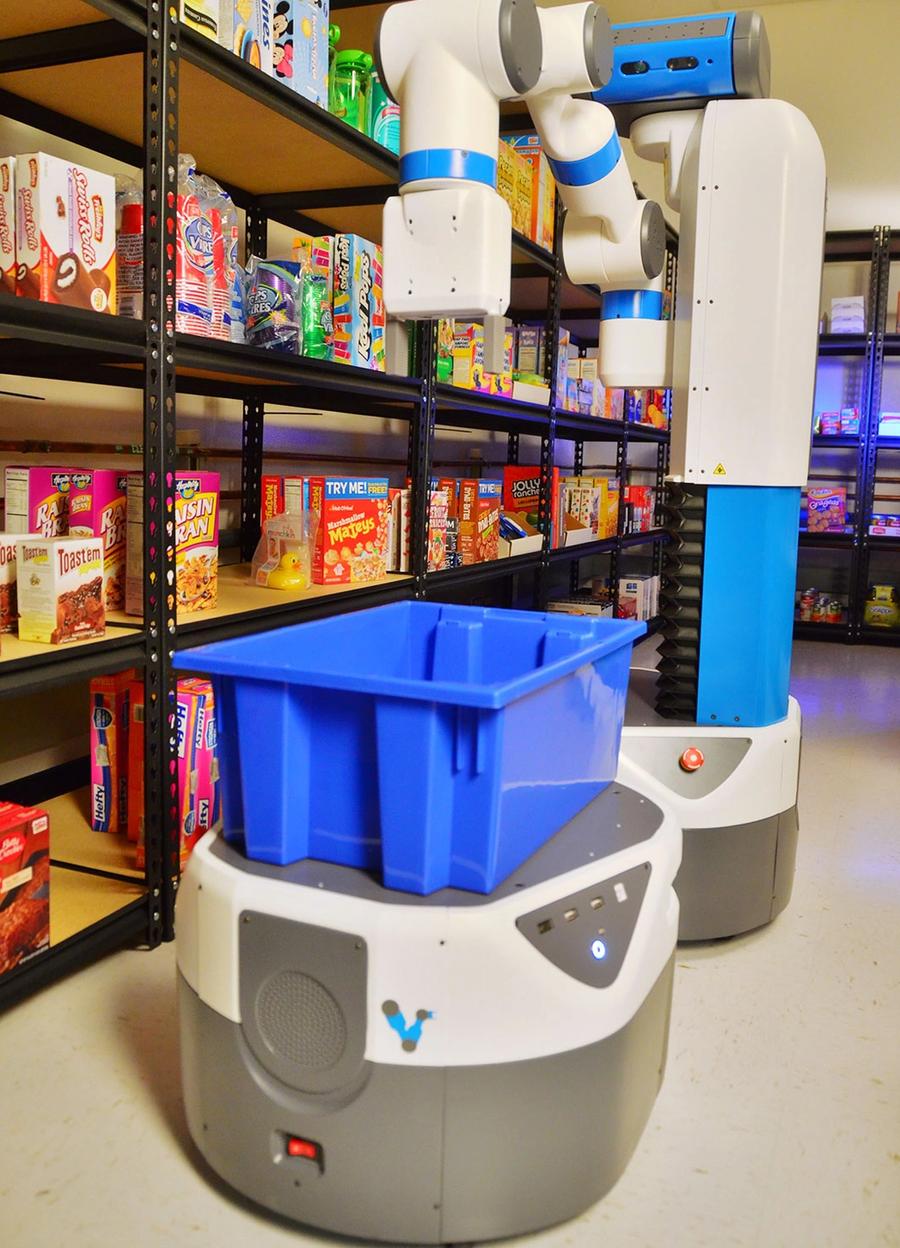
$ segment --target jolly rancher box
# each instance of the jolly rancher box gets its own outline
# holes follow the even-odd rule
[[[374,580],[386,575],[388,556],[389,485],[388,479],[312,477],[309,481],[309,507],[318,520],[313,560],[313,582],[317,584],[348,584]]]

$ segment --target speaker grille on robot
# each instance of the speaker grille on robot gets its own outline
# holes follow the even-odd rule
[[[270,977],[260,988],[256,1001],[256,1016],[260,1035],[273,1053],[308,1070],[326,1070],[336,1065],[343,1055],[347,1040],[347,1029],[343,1012],[334,998],[319,981],[304,973],[284,970]]]

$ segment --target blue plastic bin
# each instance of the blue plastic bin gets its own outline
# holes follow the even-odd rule
[[[449,886],[488,894],[615,777],[633,642],[647,631],[643,623],[407,602],[202,647],[179,655],[180,668],[208,673],[214,679],[225,835],[243,838],[250,858],[282,865],[308,857],[379,871],[387,887],[424,894]]]

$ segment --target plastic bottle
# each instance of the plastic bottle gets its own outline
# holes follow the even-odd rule
[[[329,27],[329,58],[328,81],[328,110],[336,116],[337,106],[335,95],[335,63],[337,52],[337,47],[341,37],[341,27],[332,23]]]
[[[377,70],[371,68],[367,100],[367,131],[369,136],[395,154],[400,155],[400,108],[388,95]]]
[[[373,56],[360,50],[347,50],[336,53],[333,74],[334,89],[332,110],[334,114],[362,133],[366,133],[368,87],[373,63]]]
[[[230,342],[245,343],[245,326],[244,293],[245,275],[238,258],[239,252],[239,227],[237,210],[230,196],[223,190],[222,225],[225,249],[226,282],[230,296],[230,301],[226,313],[226,323],[228,327]]]

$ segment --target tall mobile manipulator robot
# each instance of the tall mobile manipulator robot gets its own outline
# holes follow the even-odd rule
[[[497,360],[510,293],[511,223],[509,210],[493,189],[500,102],[522,96],[529,108],[566,206],[561,255],[570,280],[603,287],[598,373],[606,387],[672,387],[671,540],[666,552],[659,668],[633,673],[619,778],[672,810],[684,829],[684,857],[678,881],[681,939],[719,938],[762,926],[790,900],[796,850],[801,715],[788,691],[801,488],[808,477],[810,415],[813,402],[826,190],[824,155],[811,124],[794,106],[769,98],[770,61],[765,29],[758,13],[730,13],[610,27],[601,6],[585,3],[541,10],[525,0],[461,0],[450,9],[434,0],[410,0],[386,11],[378,43],[385,81],[403,109],[400,194],[384,208],[385,295],[388,312],[401,318],[447,315],[485,316],[485,351]],[[658,204],[637,199],[618,137],[621,128],[639,156],[664,166],[666,202],[680,215],[679,281],[674,323],[662,320],[665,225]]]

